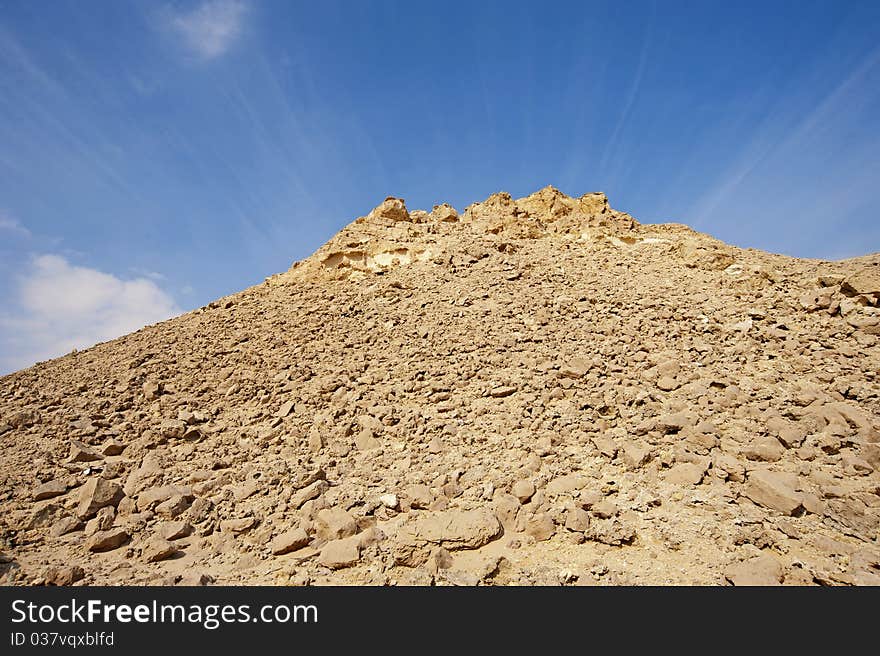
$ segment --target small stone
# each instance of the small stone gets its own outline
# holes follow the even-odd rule
[[[85,545],[88,550],[94,552],[100,552],[112,550],[121,546],[129,540],[129,534],[124,528],[112,528],[105,531],[101,531],[93,535],[87,539]]]
[[[239,534],[249,531],[256,523],[256,519],[253,517],[247,517],[243,518],[226,520],[220,522],[220,531],[235,534]]]
[[[105,457],[93,448],[78,440],[71,440],[70,455],[69,453],[68,462],[89,462],[101,460]]]
[[[650,449],[633,443],[626,443],[623,448],[622,459],[625,465],[630,469],[636,469],[641,467],[649,461],[651,454]]]
[[[527,503],[535,493],[536,490],[533,482],[529,480],[521,480],[514,484],[511,491],[514,497],[518,499],[521,504]]]
[[[92,517],[102,508],[106,506],[116,506],[124,496],[122,489],[119,485],[106,479],[94,477],[89,479],[82,487],[79,495],[76,515],[81,519],[87,519]]]
[[[528,520],[526,524],[525,532],[537,541],[541,541],[548,540],[555,532],[555,524],[550,516],[546,513],[538,513]]]
[[[360,557],[360,552],[359,543],[356,537],[350,537],[345,539],[338,539],[330,541],[322,548],[318,557],[318,562],[322,565],[331,569],[339,569],[354,566],[358,561]]]
[[[490,395],[494,398],[502,398],[507,397],[513,394],[517,391],[517,388],[512,386],[499,386],[491,389]]]
[[[143,393],[146,400],[151,401],[156,399],[162,394],[162,386],[159,382],[153,381],[146,381],[142,387]]]
[[[287,401],[280,407],[275,416],[280,418],[284,418],[288,416],[294,408],[295,404],[293,401]]]
[[[803,498],[795,489],[797,477],[767,470],[754,470],[748,474],[748,481],[743,493],[750,499],[759,505],[778,511],[786,515],[794,515],[802,508]]]
[[[125,445],[113,439],[109,439],[101,446],[101,453],[105,456],[113,456],[120,455],[126,449]]]
[[[286,531],[274,538],[269,547],[271,552],[275,555],[282,555],[306,546],[310,540],[309,536],[304,529],[300,527]]]
[[[59,496],[66,493],[67,489],[67,485],[65,480],[58,479],[54,479],[43,484],[34,489],[32,495],[32,499],[35,501],[43,500]]]
[[[667,482],[679,485],[698,485],[702,480],[707,468],[693,463],[687,462],[674,465],[665,475],[665,479]]]
[[[612,518],[618,514],[619,510],[615,503],[608,499],[603,499],[602,501],[592,506],[592,511],[598,518],[605,519]]]
[[[46,573],[44,577],[48,585],[59,586],[69,586],[78,581],[84,578],[85,574],[84,570],[78,566],[67,566],[65,567],[54,567],[49,569]]]
[[[565,521],[564,525],[567,530],[578,532],[584,532],[589,528],[590,520],[589,513],[581,508],[570,508],[565,515]]]
[[[379,497],[380,503],[387,508],[392,509],[396,509],[399,504],[399,500],[396,494],[388,493],[390,494],[384,494]]]
[[[736,586],[757,586],[778,585],[783,581],[784,568],[775,556],[767,553],[748,560],[738,562],[727,567],[724,573],[726,579]]]
[[[433,496],[428,486],[423,484],[413,484],[404,489],[404,495],[408,498],[410,507],[414,509],[424,509],[428,508],[433,500]]]
[[[560,367],[559,374],[562,377],[577,379],[582,378],[590,369],[593,363],[583,358],[577,357],[568,361]]]
[[[180,520],[175,521],[171,521],[161,524],[158,529],[159,535],[166,540],[174,540],[188,536],[192,533],[193,529],[189,522]]]
[[[179,552],[179,548],[168,540],[158,537],[154,537],[142,548],[142,557],[145,562],[158,562],[170,558]]]
[[[339,507],[321,509],[317,514],[315,520],[315,533],[318,538],[325,540],[336,540],[351,536],[355,534],[357,530],[357,524],[351,514]]]

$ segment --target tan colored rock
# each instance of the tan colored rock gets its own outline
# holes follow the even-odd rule
[[[767,508],[780,512],[785,515],[793,515],[803,508],[803,497],[795,488],[797,484],[795,477],[781,473],[763,469],[749,471],[747,484],[744,489],[744,494],[754,502]]]
[[[344,539],[339,539],[333,540],[324,545],[318,557],[318,562],[322,565],[331,569],[335,570],[354,566],[360,560],[360,550],[358,541],[356,537],[351,537]]]
[[[109,506],[115,507],[122,499],[124,495],[122,488],[117,484],[102,478],[92,477],[80,488],[76,513],[80,519],[87,519],[92,517],[102,508]]]
[[[753,558],[735,563],[725,569],[724,576],[729,582],[736,586],[774,586],[782,583],[784,575],[784,568],[777,558],[770,554],[765,554]]]
[[[299,527],[284,532],[273,539],[269,547],[271,552],[275,555],[282,555],[306,546],[309,543],[310,539],[306,531]]]
[[[354,535],[357,531],[357,524],[354,518],[351,514],[339,507],[334,507],[321,510],[317,513],[315,520],[315,534],[319,539],[328,540],[337,540]]]
[[[147,542],[142,549],[142,557],[145,562],[151,563],[169,559],[179,552],[179,548],[171,542],[160,537],[154,537]]]
[[[124,529],[119,527],[96,533],[88,538],[85,543],[86,549],[92,552],[101,552],[113,550],[119,548],[129,540],[129,533]]]
[[[535,493],[535,487],[532,481],[528,480],[520,480],[514,484],[511,491],[514,497],[518,499],[520,503],[525,503],[529,501]]]
[[[66,493],[68,488],[66,481],[61,479],[55,479],[42,484],[33,490],[32,499],[36,501],[44,500],[62,495]]]
[[[70,440],[70,452],[68,458],[68,462],[91,462],[101,460],[105,457],[95,449],[80,441],[76,440]]]

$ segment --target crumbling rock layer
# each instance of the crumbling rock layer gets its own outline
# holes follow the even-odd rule
[[[878,364],[880,256],[837,262],[801,260],[731,247],[677,224],[644,225],[610,207],[603,193],[571,198],[550,187],[520,200],[498,193],[459,212],[447,205],[415,212],[394,197],[349,225],[313,255],[264,283],[169,321],[0,379],[0,533],[0,580],[7,584],[582,584],[880,584],[880,456]]]

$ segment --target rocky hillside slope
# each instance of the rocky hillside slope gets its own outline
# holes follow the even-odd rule
[[[254,287],[135,333],[0,379],[0,582],[7,584],[729,584],[880,584],[880,346],[880,255],[839,262],[801,260],[728,246],[679,224],[642,225],[596,193],[572,199],[549,187],[520,200],[499,193],[458,213],[447,205],[415,212],[393,197],[348,226],[311,257]]]

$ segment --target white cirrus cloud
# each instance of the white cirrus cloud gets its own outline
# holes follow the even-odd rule
[[[172,12],[169,17],[169,23],[172,30],[181,37],[188,48],[204,59],[212,59],[224,55],[240,35],[247,10],[246,4],[241,0],[208,0],[189,12]]]
[[[32,232],[19,221],[4,214],[0,213],[0,231],[4,231],[10,233],[23,237],[30,237]]]
[[[40,255],[32,258],[18,282],[19,310],[12,314],[0,315],[0,373],[12,371],[46,359],[63,355],[74,349],[80,349],[121,336],[181,313],[173,298],[149,279],[142,277],[127,280],[90,268],[71,264],[67,259],[58,255]]]

